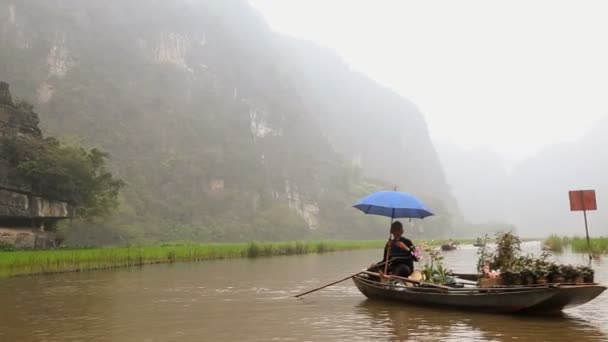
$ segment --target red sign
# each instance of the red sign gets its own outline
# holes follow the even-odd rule
[[[597,210],[597,206],[596,202],[595,191],[593,190],[581,190],[577,191],[569,191],[570,207],[570,211],[578,211]]]

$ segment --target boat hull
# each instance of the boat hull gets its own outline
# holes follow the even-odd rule
[[[538,313],[542,314],[549,313],[558,313],[565,309],[571,308],[585,304],[593,300],[606,290],[605,286],[594,284],[590,284],[586,285],[562,285],[558,287],[558,293],[554,296],[547,300],[527,308],[524,311],[531,313]]]
[[[417,305],[432,306],[485,312],[502,313],[508,313],[519,312],[547,301],[558,293],[557,289],[549,288],[504,291],[477,291],[473,288],[469,291],[445,291],[438,289],[411,286],[397,287],[392,285],[376,282],[361,276],[356,276],[352,278],[360,292],[370,299],[378,299],[402,302]]]

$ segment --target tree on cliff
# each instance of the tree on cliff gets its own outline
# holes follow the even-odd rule
[[[40,141],[26,137],[3,137],[0,143],[0,151],[25,177],[32,181],[33,189],[38,193],[46,197],[70,202],[76,206],[78,216],[87,218],[107,215],[118,206],[117,197],[120,189],[124,184],[122,180],[116,178],[106,170],[105,163],[107,154],[96,149],[87,150],[81,147],[64,145],[52,137]]]
[[[40,135],[32,134],[23,134],[23,125],[19,124],[14,127],[5,127],[0,135],[0,158],[5,159],[24,178],[31,182],[33,191],[43,197],[70,202],[77,208],[77,216],[84,218],[89,218],[107,215],[118,206],[117,197],[125,182],[116,178],[106,170],[106,162],[107,154],[95,148],[89,150],[79,146],[73,146],[61,143],[55,138],[44,138]],[[11,106],[12,117],[35,117],[33,126],[37,126],[37,116],[32,110],[32,106]]]

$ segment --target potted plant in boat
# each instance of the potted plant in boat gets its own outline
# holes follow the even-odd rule
[[[581,276],[582,276],[584,284],[585,283],[594,283],[594,271],[591,267],[585,266],[581,266],[578,268]]]
[[[542,265],[534,270],[535,283],[538,284],[546,284],[548,283],[548,279],[549,273],[548,266],[544,265]]]
[[[443,284],[447,283],[448,274],[448,270],[444,267],[442,263],[443,257],[439,252],[431,248],[427,248],[425,251],[430,261],[425,264],[422,271],[423,276],[425,280],[437,284]]]
[[[516,281],[515,284],[525,285],[529,285],[534,284],[535,279],[534,278],[533,270],[534,262],[534,258],[529,255],[524,256],[520,256],[517,260],[516,264],[516,268],[519,272],[520,280]]]
[[[518,260],[518,255],[521,250],[520,245],[520,238],[510,232],[498,236],[496,240],[496,244],[497,244],[495,253],[493,263],[494,268],[500,268],[501,272],[509,272],[513,270]]]
[[[502,282],[504,285],[516,285],[516,281],[519,276],[518,274],[510,271],[505,271],[507,272],[501,272],[501,276]]]
[[[563,277],[565,283],[575,283],[575,280],[579,274],[575,267],[571,265],[561,265],[560,270]]]
[[[531,285],[535,283],[535,279],[534,272],[533,270],[529,268],[526,268],[520,272],[521,277],[521,281],[522,285]]]
[[[554,283],[563,283],[565,279],[562,273],[561,272],[561,266],[555,263],[551,263],[548,268],[548,278],[549,282]]]
[[[581,284],[585,283],[585,281],[583,273],[580,267],[576,267],[576,275],[573,280],[574,283],[577,284]]]
[[[531,267],[535,283],[540,284],[544,284],[548,283],[549,271],[550,264],[547,260],[552,254],[548,251],[543,251],[539,257],[532,260]]]
[[[521,241],[518,237],[510,232],[498,235],[496,239],[496,249],[493,255],[492,261],[489,267],[494,270],[499,271],[501,282],[507,285],[520,284],[521,282],[520,276],[517,272],[519,258],[519,254],[521,250],[520,245]]]

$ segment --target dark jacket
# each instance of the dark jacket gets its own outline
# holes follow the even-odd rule
[[[391,247],[389,258],[394,261],[391,261],[391,267],[395,265],[404,264],[410,267],[411,270],[415,270],[414,269],[413,261],[419,261],[411,254],[415,247],[410,239],[402,237],[398,240],[402,242],[410,249],[407,251],[402,249],[397,246],[397,241],[393,240],[392,239],[390,243]],[[386,254],[387,248],[389,244],[387,243],[384,250],[382,262],[386,260]],[[396,260],[393,260],[394,258],[400,258]]]

